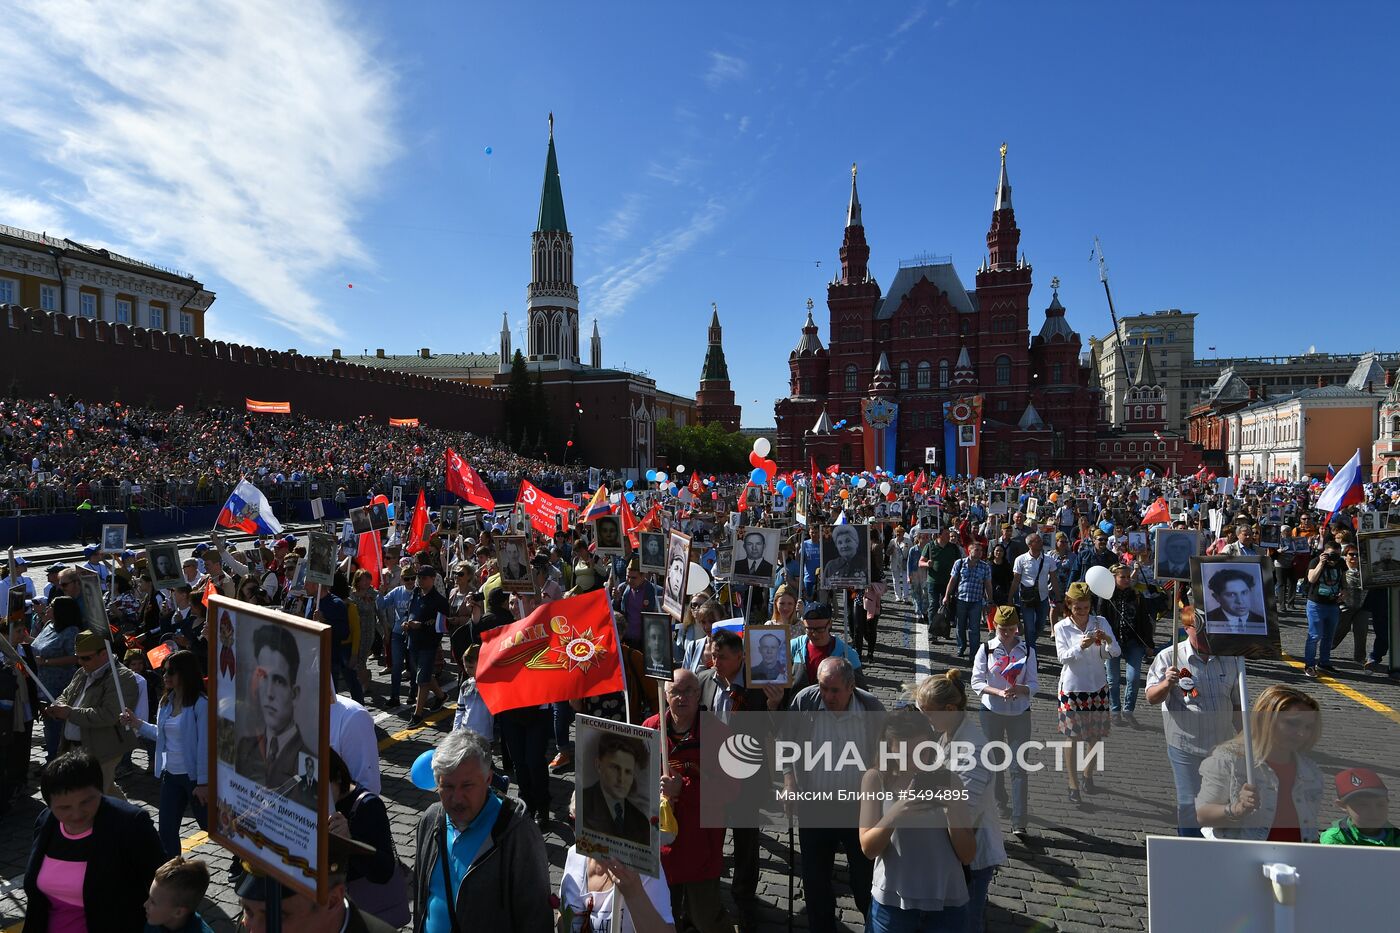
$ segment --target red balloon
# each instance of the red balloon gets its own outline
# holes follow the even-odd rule
[[[770,478],[775,477],[778,471],[775,461],[770,459],[766,459],[755,465],[763,468]]]
[[[751,451],[748,458],[751,465],[756,468],[761,468],[764,464],[764,459],[755,451]]]
[[[571,439],[566,442],[566,447],[572,447],[574,443]]]
[[[389,501],[386,495],[380,494],[371,499],[371,504],[380,504],[387,505]]]
[[[711,494],[712,500],[717,500],[718,498],[718,493],[716,492],[712,492]]]
[[[716,482],[716,476],[714,475],[710,475],[709,478],[710,482]]]
[[[886,497],[887,501],[892,502],[896,501],[898,497],[896,493],[892,491],[893,492],[888,493]]]

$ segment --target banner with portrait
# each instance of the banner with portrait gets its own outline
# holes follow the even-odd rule
[[[329,708],[333,701],[330,666],[331,626],[212,594],[209,600],[209,705],[213,712],[209,750],[209,835],[213,840],[289,886],[320,902],[327,893],[327,824],[322,815],[330,812],[331,803],[323,767],[329,759]]]
[[[1212,655],[1274,660],[1281,657],[1281,641],[1273,595],[1274,591],[1271,561],[1264,556],[1221,555],[1191,558],[1193,595],[1196,624],[1201,627]]]
[[[575,806],[575,847],[580,855],[597,859],[612,858],[649,877],[660,877],[660,851],[659,806],[661,747],[659,730],[582,715],[575,720],[576,739],[575,748],[576,791]]]

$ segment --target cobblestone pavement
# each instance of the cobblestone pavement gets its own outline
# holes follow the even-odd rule
[[[1023,844],[1007,837],[1008,864],[999,870],[991,890],[987,929],[997,931],[1147,930],[1146,833],[1174,834],[1174,792],[1163,744],[1160,712],[1140,703],[1137,728],[1117,727],[1108,741],[1101,793],[1089,798],[1092,806],[1080,811],[1067,800],[1063,777],[1048,770],[1030,776],[1030,838]],[[1317,697],[1323,708],[1323,735],[1315,754],[1327,775],[1354,763],[1372,766],[1395,788],[1400,782],[1400,684],[1341,662],[1338,679],[1315,682],[1304,679],[1296,662],[1250,662],[1251,692],[1277,681],[1297,686]],[[448,708],[421,729],[407,729],[404,713],[373,709],[381,740],[383,786],[400,858],[411,861],[417,816],[435,797],[412,786],[407,773],[414,759],[441,736],[452,719]],[[956,662],[950,642],[922,645],[909,607],[887,597],[879,631],[879,649],[868,671],[874,692],[889,705],[924,671],[940,672]],[[18,930],[24,915],[22,882],[34,821],[41,805],[36,791],[0,819],[0,879],[10,879],[0,894],[0,931]],[[755,930],[774,933],[787,928],[788,856],[786,834],[767,829],[762,836],[762,870]],[[206,859],[216,871],[203,914],[217,931],[234,930],[238,907],[226,876],[229,854],[210,843],[189,818],[184,826],[187,853]],[[1041,688],[1035,697],[1033,738],[1056,739],[1054,697],[1058,668],[1046,634],[1041,640]],[[839,857],[835,881],[842,921],[853,932],[864,928],[846,884],[845,867]],[[556,885],[572,834],[568,825],[555,821],[546,840]],[[155,813],[158,784],[143,772],[121,779],[127,793]],[[1300,611],[1283,615],[1284,649],[1300,658],[1307,626]],[[552,778],[553,804],[562,811],[572,791],[571,774]],[[1323,824],[1338,817],[1331,789],[1324,792]],[[798,879],[794,928],[808,928]],[[377,666],[372,695],[382,699],[388,687]],[[136,764],[145,765],[145,753],[137,752]],[[1166,623],[1158,626],[1159,639],[1165,639]]]

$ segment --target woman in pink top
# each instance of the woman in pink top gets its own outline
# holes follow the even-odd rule
[[[28,904],[25,929],[37,933],[95,933],[144,929],[145,922],[144,902],[156,870],[165,860],[164,851],[150,817],[141,807],[103,795],[104,777],[98,760],[83,750],[74,750],[51,761],[41,772],[40,789],[48,808],[40,813],[24,881]]]

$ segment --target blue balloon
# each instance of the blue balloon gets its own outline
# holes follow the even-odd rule
[[[490,146],[486,146],[484,149],[484,153],[488,156],[492,155],[494,149]]]
[[[634,481],[629,479],[625,483],[625,488],[629,490],[633,488],[634,484]]]
[[[794,497],[795,491],[791,486],[787,486],[782,490],[782,494],[784,498],[789,498]]]
[[[429,749],[418,756],[413,763],[410,770],[410,777],[413,784],[420,789],[431,792],[437,788],[436,781],[432,771],[434,749]]]
[[[1106,533],[1111,533],[1113,529],[1113,524],[1106,520],[1099,523],[1099,528]]]
[[[626,500],[629,504],[635,502],[638,495],[634,492],[629,491],[625,495]]]
[[[648,482],[654,482],[656,478],[657,471],[654,469],[649,469],[646,473],[646,478]]]
[[[390,502],[386,507],[386,513],[388,518],[392,520],[395,519],[395,508],[394,503]]]
[[[755,468],[750,475],[750,481],[755,485],[766,485],[768,480],[767,473],[761,468]]]

